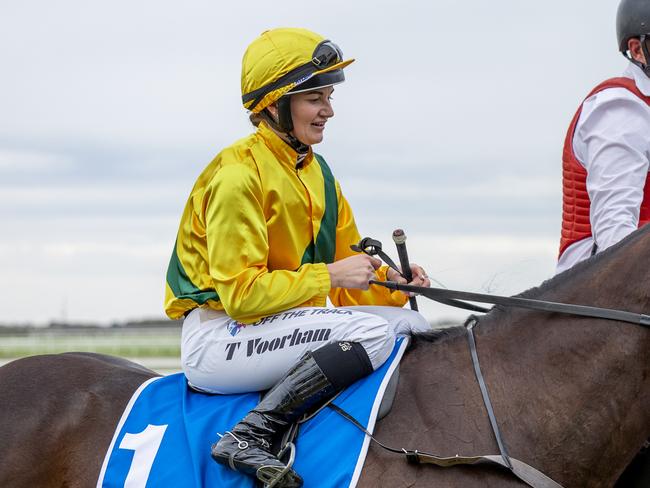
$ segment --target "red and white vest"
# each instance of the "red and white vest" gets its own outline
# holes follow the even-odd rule
[[[590,201],[586,186],[587,171],[578,161],[573,150],[573,137],[582,109],[582,103],[573,118],[566,135],[562,157],[563,163],[563,201],[561,239],[559,252],[559,256],[573,243],[593,235],[590,222]],[[633,79],[622,77],[607,80],[595,87],[585,100],[597,93],[609,88],[625,88],[650,105],[650,98],[641,94]],[[650,173],[648,173],[644,188],[644,196],[640,208],[639,227],[650,222]]]

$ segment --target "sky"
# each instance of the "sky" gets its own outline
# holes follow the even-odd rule
[[[513,295],[552,277],[558,250],[561,210],[561,152],[566,129],[581,100],[599,81],[621,74],[627,63],[617,51],[615,32],[616,0],[526,1],[519,0],[349,1],[318,2],[119,0],[108,2],[26,0],[0,3],[0,324],[19,324],[58,321],[107,323],[162,317],[165,274],[184,204],[198,174],[222,148],[253,131],[240,100],[241,57],[247,45],[265,29],[286,26],[309,28],[336,42],[355,62],[346,69],[346,80],[334,93],[335,116],[327,125],[324,142],[314,149],[326,158],[353,208],[361,234],[379,239],[396,259],[390,235],[395,228],[405,229],[410,257],[447,288]],[[467,313],[419,299],[423,314],[431,320],[463,318]]]

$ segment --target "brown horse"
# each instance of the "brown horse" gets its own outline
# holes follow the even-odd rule
[[[153,372],[134,363],[120,358],[88,353],[68,353],[57,355],[34,356],[14,361],[0,368],[0,487],[50,487],[83,488],[96,486],[102,462],[121,414],[134,391],[147,379],[157,375]]]
[[[650,330],[626,323],[496,307],[480,320],[476,335],[479,358],[509,454],[545,473],[566,487],[611,487],[650,434]],[[134,390],[154,373],[127,361],[94,354],[73,353],[25,358],[0,367],[0,487],[94,487],[116,423]],[[397,397],[390,414],[377,426],[376,435],[384,443],[445,455],[499,454],[472,369],[464,329],[450,329],[432,341],[416,340],[416,347],[403,359]],[[650,312],[650,268],[640,265],[650,253],[650,225],[610,250],[526,293],[527,297],[643,312]],[[380,451],[372,446],[358,487],[503,487],[524,485],[504,470],[482,466],[443,468],[409,465],[399,456]]]

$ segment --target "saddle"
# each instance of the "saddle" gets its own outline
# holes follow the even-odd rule
[[[212,395],[200,393],[190,389],[184,376],[179,374],[149,379],[134,393],[117,426],[111,443],[105,457],[97,486],[109,488],[135,484],[139,486],[172,486],[180,488],[199,488],[216,486],[237,488],[254,486],[254,480],[214,462],[210,455],[210,447],[219,432],[226,432],[260,402],[259,392],[240,395]],[[387,413],[391,407],[398,381],[397,366],[406,349],[407,341],[399,338],[390,358],[377,370],[340,393],[332,403],[332,408],[323,408],[301,423],[295,447],[294,468],[303,475],[305,486],[332,487],[354,487],[361,473],[370,440],[365,434],[333,408],[341,408],[359,421],[364,428],[372,432],[378,417]],[[336,453],[336,462],[332,462],[332,453]]]

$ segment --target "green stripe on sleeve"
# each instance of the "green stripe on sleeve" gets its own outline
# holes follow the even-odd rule
[[[202,290],[195,286],[188,276],[183,266],[178,257],[177,250],[177,243],[176,241],[169,264],[166,277],[167,283],[177,299],[190,299],[200,305],[204,304],[209,300],[219,300],[218,294],[213,290]]]
[[[302,257],[301,262],[301,267],[303,264],[310,263],[314,263],[314,246],[315,248],[313,241],[311,241],[305,251]]]

